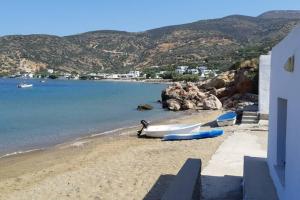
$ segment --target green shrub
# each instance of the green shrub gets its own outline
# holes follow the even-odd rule
[[[198,75],[190,74],[178,75],[180,74],[176,75],[175,78],[174,76],[172,80],[175,81],[182,81],[191,82],[195,82],[199,81],[199,77]]]
[[[59,77],[56,75],[52,74],[48,76],[50,77],[48,78],[53,79],[57,79]]]

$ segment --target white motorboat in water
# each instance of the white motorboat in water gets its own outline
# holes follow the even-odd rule
[[[33,87],[33,84],[21,83],[20,84],[19,83],[17,87],[20,88],[29,88]]]
[[[196,124],[180,124],[160,125],[148,125],[143,119],[142,123],[144,127],[143,128],[140,132],[139,130],[139,135],[142,136],[152,137],[161,138],[169,134],[189,134],[197,132],[199,132],[201,124],[200,123]]]

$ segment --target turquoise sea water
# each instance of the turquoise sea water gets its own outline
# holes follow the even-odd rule
[[[40,148],[51,145],[60,143],[68,139],[74,139],[82,136],[106,131],[127,126],[137,125],[141,119],[152,120],[162,119],[175,114],[161,110],[161,105],[155,102],[160,98],[161,91],[167,85],[159,84],[133,83],[117,82],[48,80],[44,83],[39,82],[39,80],[29,80],[26,82],[35,84],[33,88],[19,89],[15,86],[22,80],[14,79],[0,79],[0,156],[12,152]],[[154,110],[142,112],[136,110],[137,105],[141,103],[148,103],[154,106]]]

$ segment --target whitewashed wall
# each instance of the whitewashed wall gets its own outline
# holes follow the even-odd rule
[[[261,55],[259,61],[259,113],[263,115],[268,115],[269,113],[269,106],[270,86],[270,77],[271,59],[271,55]]]
[[[269,121],[268,162],[270,173],[278,193],[279,198],[285,200],[300,200],[300,114],[299,116],[300,110],[300,27],[297,27],[281,42],[272,49],[271,66],[270,106]],[[278,97],[284,98],[288,100],[287,109],[287,125],[286,148],[285,182],[285,186],[281,184],[274,166],[276,164],[277,132],[277,113],[277,101]],[[293,55],[295,55],[295,67],[294,72],[289,72],[285,71],[284,66],[288,58]]]

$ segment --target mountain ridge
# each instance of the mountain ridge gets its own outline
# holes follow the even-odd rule
[[[106,71],[115,71],[120,72],[135,68],[136,69],[141,69],[156,65],[163,66],[182,65],[205,65],[216,68],[222,69],[226,69],[239,60],[246,57],[254,57],[269,51],[271,47],[281,40],[294,26],[300,22],[300,11],[293,11],[293,16],[289,18],[285,17],[292,11],[269,11],[255,17],[240,15],[232,15],[221,18],[204,20],[178,25],[173,25],[149,30],[141,32],[132,32],[109,30],[103,30],[93,31],[67,36],[59,36],[43,34],[19,35],[0,36],[0,74],[10,74],[20,72],[31,71],[35,72],[44,70],[48,68],[63,72],[76,72],[80,73]]]

